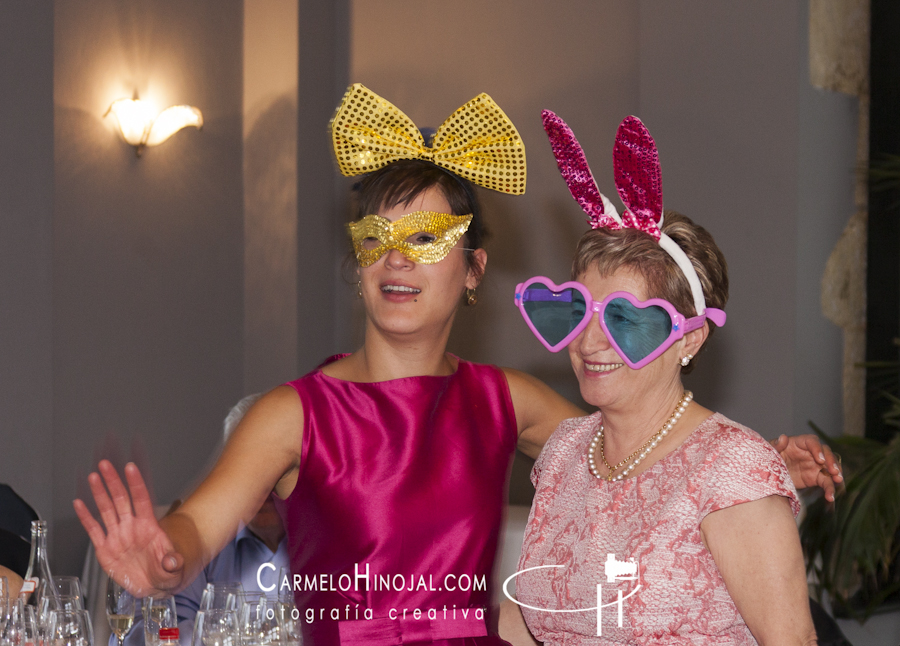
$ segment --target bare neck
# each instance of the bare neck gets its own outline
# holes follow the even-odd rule
[[[680,379],[676,379],[654,395],[638,394],[630,401],[617,406],[603,407],[602,412],[604,431],[604,446],[606,457],[610,463],[614,464],[623,459],[641,446],[667,423],[684,394],[684,389]]]
[[[341,362],[324,367],[323,371],[330,376],[357,382],[379,382],[408,377],[432,375],[449,375],[456,371],[457,361],[445,352],[452,324],[452,319],[444,326],[436,331],[411,334],[386,334],[367,323],[364,346]]]

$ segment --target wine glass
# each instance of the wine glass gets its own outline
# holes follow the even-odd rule
[[[50,614],[49,624],[47,630],[47,646],[93,646],[93,631],[88,611],[83,610],[52,610]]]
[[[24,598],[20,598],[10,604],[9,618],[5,635],[7,645],[12,646],[36,646],[40,642],[38,634],[37,622],[35,616],[34,607],[25,604]]]
[[[106,612],[111,631],[115,634],[118,641],[118,646],[123,646],[125,637],[132,627],[135,613],[135,598],[123,587],[109,577],[107,586],[106,605]]]
[[[39,605],[34,607],[39,637],[39,641],[43,643],[49,640],[49,628],[52,613],[57,610],[64,610],[69,611],[84,610],[83,601],[82,597],[69,595],[61,595],[57,593],[53,595],[47,594],[40,598]]]
[[[195,618],[194,631],[192,637],[192,646],[237,646],[241,644],[238,614],[236,610],[211,609],[198,611]]]
[[[219,582],[217,583],[208,583],[202,594],[200,606],[200,610],[231,610],[239,612],[244,601],[244,593],[243,588],[240,582]]]
[[[264,593],[245,593],[245,601],[241,609],[240,622],[242,646],[260,646],[279,640],[280,627],[277,620],[275,607]]]
[[[278,601],[283,602],[293,602],[294,598],[293,587],[293,576],[289,566],[281,566],[279,573],[277,592]]]
[[[276,616],[280,632],[279,641],[286,646],[299,646],[301,642],[300,630],[299,613],[292,598],[288,600],[279,600],[276,604]]]
[[[53,582],[60,596],[78,598],[79,609],[84,609],[83,598],[84,600],[84,592],[80,580],[77,576],[72,576],[54,575]]]
[[[4,576],[0,576],[0,639],[1,641],[8,622],[10,609],[9,588],[8,578]]]
[[[85,610],[83,602],[83,598],[81,595],[61,594],[52,595],[45,595],[40,601],[40,606],[35,608],[40,627],[49,625],[50,612],[54,610]]]
[[[174,599],[170,597],[145,597],[142,608],[144,623],[145,646],[160,646],[162,641],[161,632],[170,632],[178,627],[178,618]]]

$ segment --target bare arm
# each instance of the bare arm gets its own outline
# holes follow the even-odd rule
[[[100,462],[100,474],[91,473],[89,481],[103,524],[97,523],[81,500],[74,501],[75,510],[94,544],[100,564],[109,575],[139,597],[155,593],[170,593],[182,589],[236,533],[240,525],[250,520],[273,489],[283,498],[290,494],[296,481],[303,427],[303,410],[295,391],[289,387],[278,387],[255,404],[235,431],[214,468],[193,494],[175,511],[158,523],[153,516],[152,503],[138,469],[132,463],[126,466],[127,491],[110,462]]]
[[[808,645],[817,643],[810,613],[805,569],[797,530],[788,499],[776,494],[754,501],[736,505],[708,514],[701,523],[701,535],[704,543],[711,553],[727,587],[750,631],[761,645]]]
[[[536,641],[529,631],[522,615],[520,606],[507,598],[501,602],[499,614],[499,636],[514,646],[537,646],[541,643]]]
[[[17,598],[23,584],[23,579],[14,571],[4,566],[0,565],[0,577],[7,577],[9,588],[9,598],[13,599]]]
[[[562,420],[582,416],[586,413],[561,396],[539,380],[521,371],[504,368],[515,412],[519,435],[518,448],[529,457],[536,458],[547,440]]]
[[[273,489],[284,498],[292,491],[295,480],[287,483],[299,464],[303,416],[299,399],[292,388],[284,386],[269,393],[250,409],[230,439],[211,473],[179,508],[161,521],[161,525],[172,538],[176,549],[192,564],[199,564],[198,571],[233,538],[241,525],[250,521]]]

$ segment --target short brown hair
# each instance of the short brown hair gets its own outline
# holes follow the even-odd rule
[[[613,230],[603,228],[587,231],[577,245],[572,267],[573,280],[594,266],[604,276],[612,274],[624,266],[640,273],[646,282],[649,297],[667,300],[686,317],[696,316],[692,292],[685,276],[672,257],[649,235],[639,230],[628,228]],[[726,260],[709,232],[682,214],[672,211],[665,211],[662,229],[685,253],[697,272],[707,306],[723,310],[728,298],[728,277]],[[692,362],[682,372],[690,372]],[[710,324],[710,337],[716,327]]]
[[[442,193],[450,206],[452,215],[466,215],[471,213],[473,218],[463,239],[466,247],[474,249],[482,248],[487,233],[480,205],[474,188],[470,182],[430,162],[416,159],[398,161],[365,176],[356,187],[355,219],[360,219],[368,215],[378,213],[382,208],[408,204],[428,188],[437,187]],[[474,268],[472,251],[464,251],[468,269]]]

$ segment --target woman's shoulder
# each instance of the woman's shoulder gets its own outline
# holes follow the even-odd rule
[[[601,414],[599,410],[591,414],[565,419],[561,421],[551,436],[544,448],[544,451],[553,450],[554,447],[560,445],[579,444],[586,440],[584,438],[592,437],[601,423]]]
[[[586,453],[586,447],[596,431],[600,424],[600,411],[592,414],[563,420],[558,426],[542,449],[533,467],[531,476],[532,482],[536,487],[543,474],[551,472],[558,472],[564,475],[569,472],[572,463],[580,460]]]
[[[718,411],[701,423],[694,434],[693,443],[700,446],[706,455],[733,454],[745,451],[762,455],[780,457],[773,447],[755,431],[726,417]]]
[[[756,432],[743,425],[729,419],[719,413],[715,413],[698,427],[693,439],[691,451],[695,457],[694,481],[708,492],[708,511],[772,495],[779,495],[789,498],[796,514],[799,508],[795,490],[784,462],[776,450]]]
[[[566,419],[561,422],[557,430],[561,437],[577,433],[589,428],[593,431],[597,428],[601,420],[601,415],[600,411],[596,411],[590,414]]]
[[[295,382],[289,382],[274,388],[263,395],[256,401],[247,413],[246,418],[252,411],[256,417],[261,416],[268,420],[299,416],[302,422],[303,408],[302,400],[297,395],[296,388],[292,388]]]
[[[456,374],[463,374],[467,372],[478,374],[485,374],[495,378],[502,378],[508,382],[508,369],[500,367],[494,364],[480,363],[469,361],[455,355],[448,353],[451,359],[457,363],[457,367]]]

